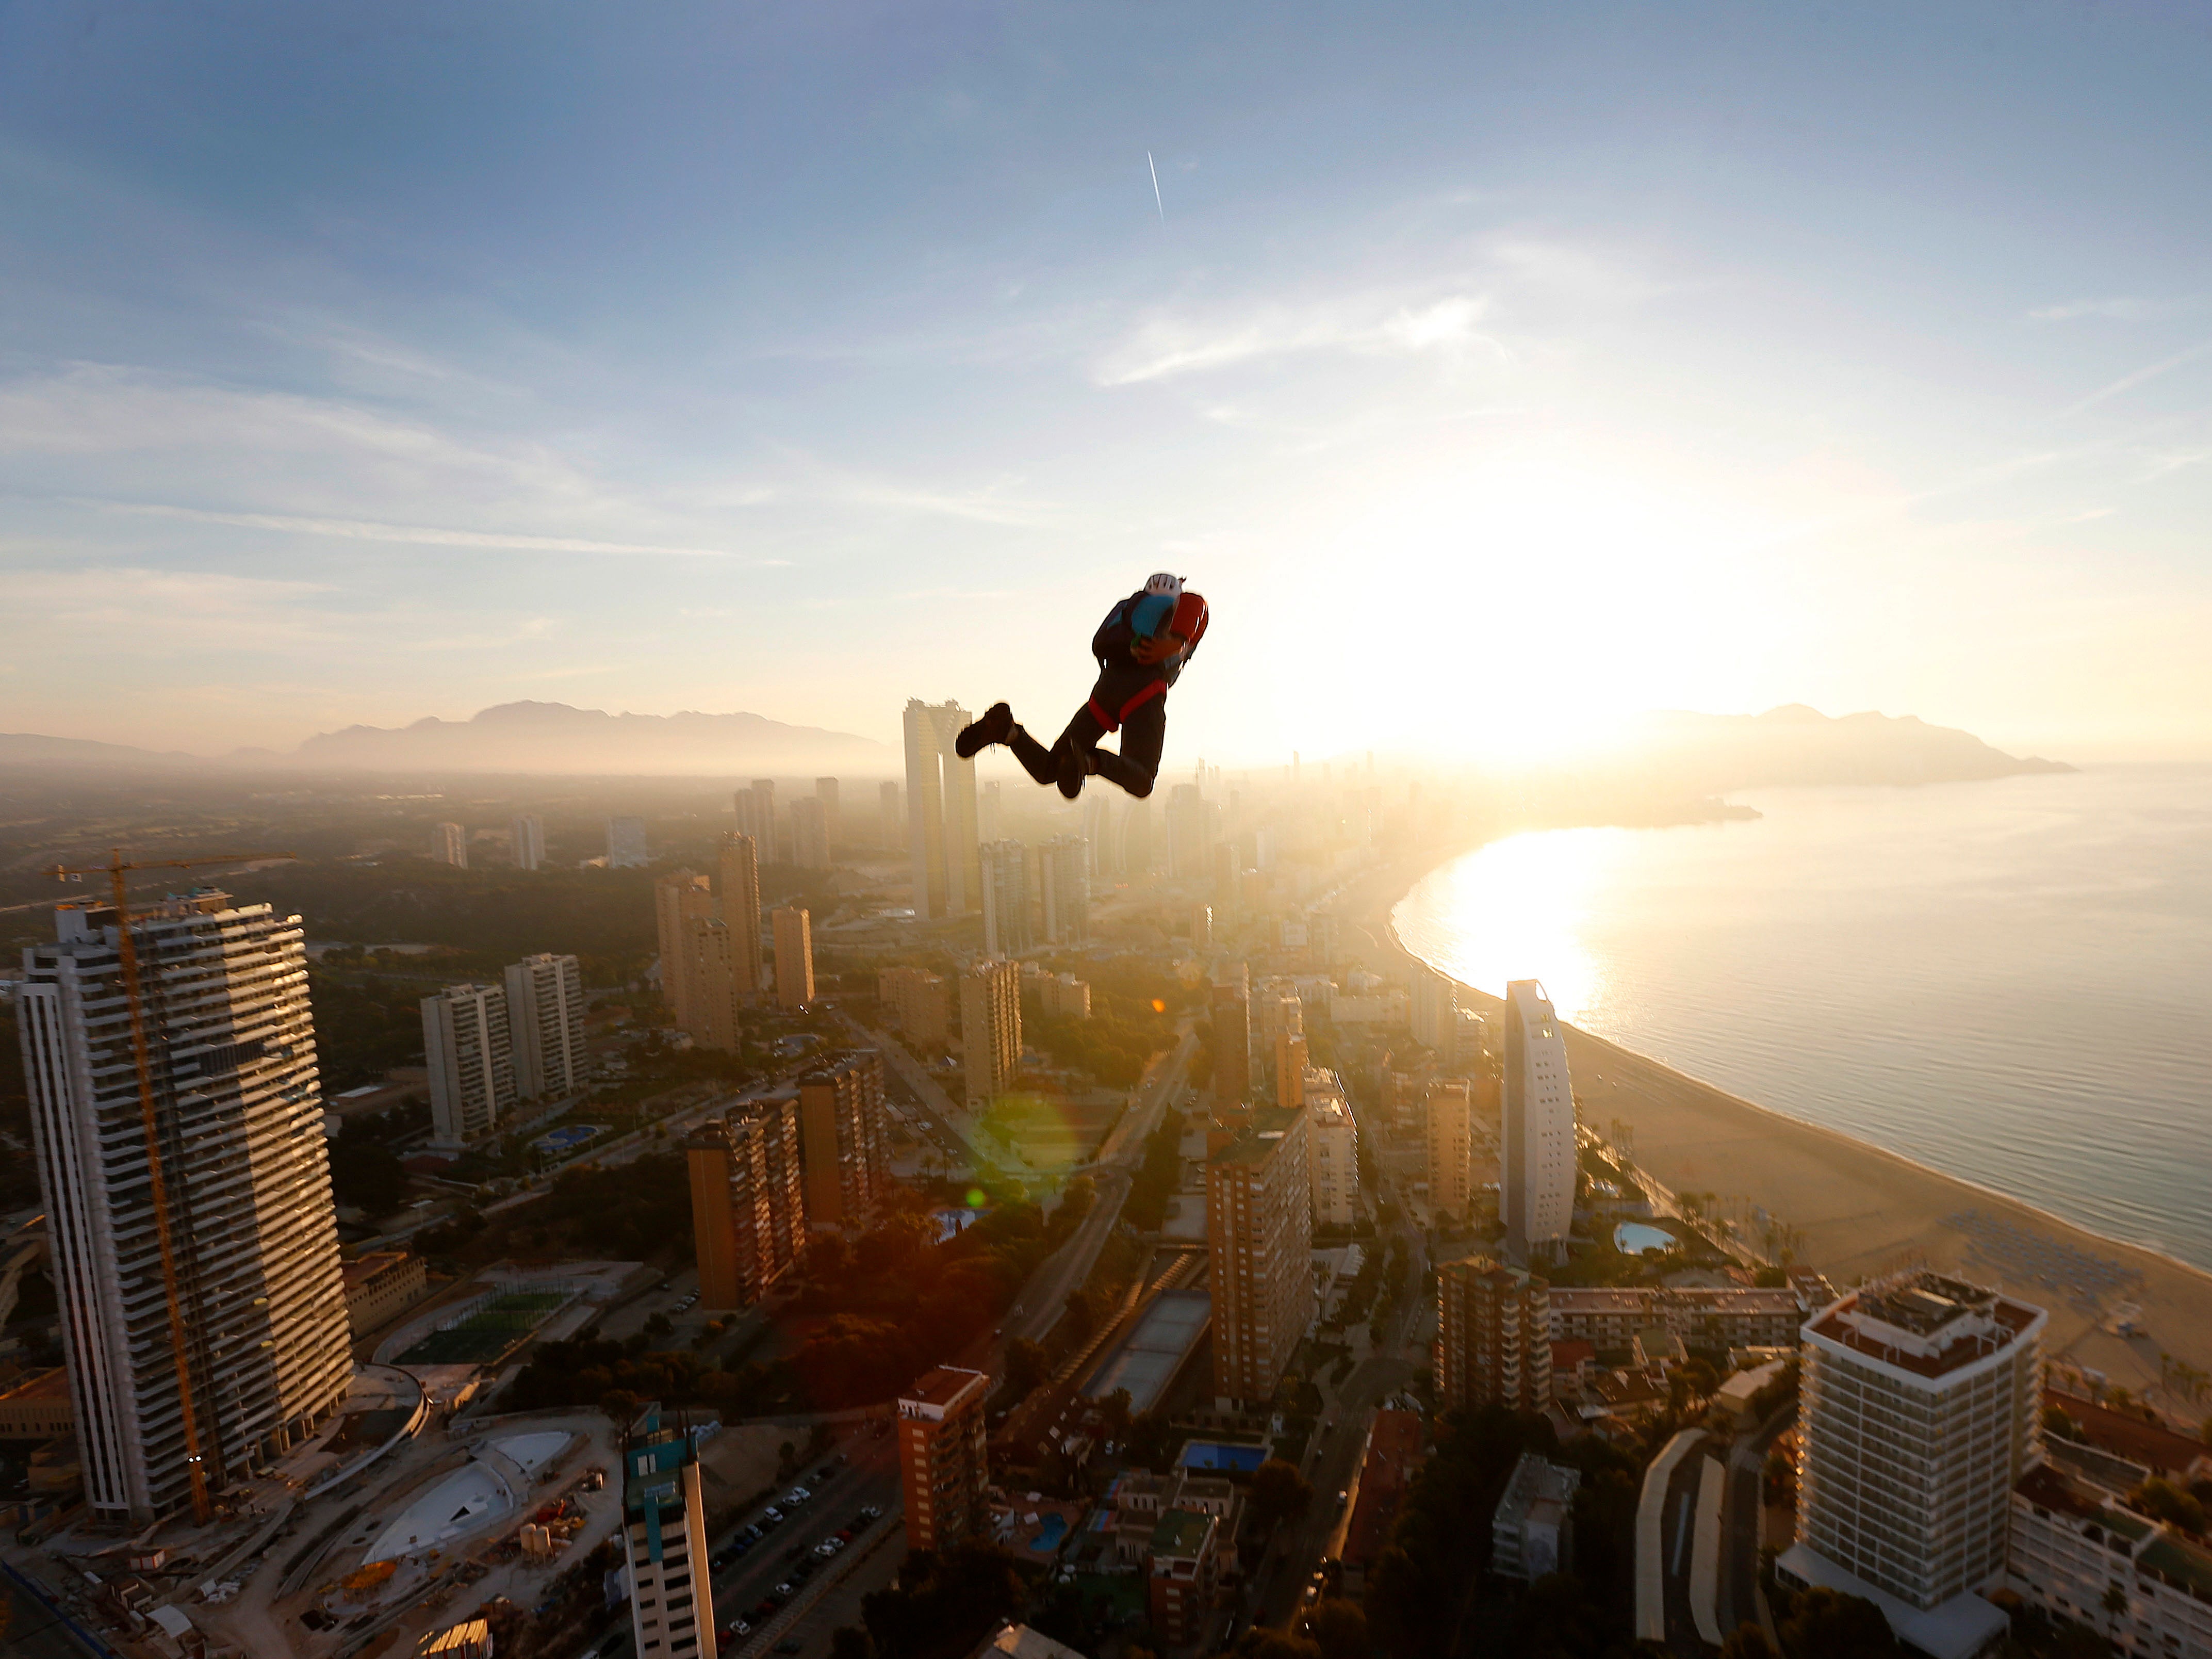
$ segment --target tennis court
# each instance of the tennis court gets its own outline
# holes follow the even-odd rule
[[[398,1356],[398,1364],[495,1364],[526,1340],[534,1330],[570,1298],[567,1291],[503,1292],[447,1328],[433,1332]]]

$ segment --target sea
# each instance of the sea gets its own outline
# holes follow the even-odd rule
[[[1510,979],[1538,978],[1569,1021],[1777,1112],[1843,1132],[2089,1227],[2212,1270],[2212,767],[2111,767],[1966,784],[1759,790],[1732,796],[1759,817],[1659,830],[1583,829],[1519,834],[1456,858],[1419,882],[1393,913],[1401,940],[1441,972],[1494,994]]]

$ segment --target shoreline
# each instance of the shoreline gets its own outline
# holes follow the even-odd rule
[[[1839,1285],[1917,1261],[1998,1287],[2049,1310],[2045,1356],[2081,1364],[2195,1421],[2207,1405],[2170,1395],[2160,1387],[2160,1352],[2203,1370],[2212,1370],[2212,1273],[2150,1248],[2110,1237],[1998,1190],[1944,1172],[1864,1139],[1764,1107],[1604,1037],[1564,1022],[1577,1103],[1593,1127],[1619,1118],[1632,1128],[1635,1162],[1673,1190],[1711,1190],[1749,1200],[1802,1235],[1802,1257]],[[1410,855],[1377,871],[1344,901],[1342,914],[1388,954],[1425,969],[1430,965],[1397,935],[1394,911],[1426,876],[1484,843],[1479,841]],[[2040,1250],[2094,1280],[2117,1272],[2140,1277],[2126,1287],[2100,1290],[2094,1310],[2065,1291],[2035,1282],[2021,1249]],[[2140,1309],[2139,1335],[2123,1339],[2102,1325],[2124,1303]],[[1487,1009],[1499,1006],[1497,996],[1468,986]],[[1972,1216],[1978,1233],[1954,1224]]]

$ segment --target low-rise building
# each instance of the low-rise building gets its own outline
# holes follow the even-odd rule
[[[1198,1511],[1176,1509],[1164,1512],[1155,1528],[1149,1550],[1148,1599],[1151,1624],[1159,1638],[1172,1647],[1201,1641],[1218,1580],[1220,1522],[1216,1516]]]
[[[2129,1654],[2199,1659],[2212,1656],[2212,1551],[2172,1528],[2134,1512],[2090,1482],[2048,1462],[2032,1469],[2012,1492],[2006,1586],[2056,1617],[2089,1626]],[[2112,1605],[2115,1590],[2125,1607]]]
[[[1424,1425],[1419,1413],[1387,1409],[1377,1412],[1370,1425],[1340,1553],[1346,1594],[1357,1594],[1364,1588],[1365,1577],[1388,1543],[1403,1498],[1423,1457]]]
[[[377,1329],[421,1299],[427,1287],[427,1267],[422,1258],[405,1249],[373,1252],[342,1264],[341,1273],[350,1335],[358,1339]]]
[[[1526,1582],[1572,1568],[1572,1501],[1581,1477],[1578,1470],[1551,1463],[1534,1451],[1522,1453],[1493,1514],[1491,1571],[1498,1576]]]
[[[1788,1290],[1742,1286],[1680,1288],[1644,1287],[1554,1288],[1548,1304],[1553,1340],[1587,1340],[1601,1350],[1628,1348],[1640,1332],[1662,1325],[1692,1349],[1725,1350],[1740,1346],[1796,1344],[1802,1319],[1795,1294]]]
[[[33,1375],[19,1382],[0,1395],[0,1440],[47,1441],[74,1436],[76,1419],[66,1369],[58,1366]]]

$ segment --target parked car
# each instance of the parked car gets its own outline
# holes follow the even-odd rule
[[[879,1506],[871,1504],[863,1506],[859,1514],[866,1521],[872,1522],[881,1516],[882,1511]]]

